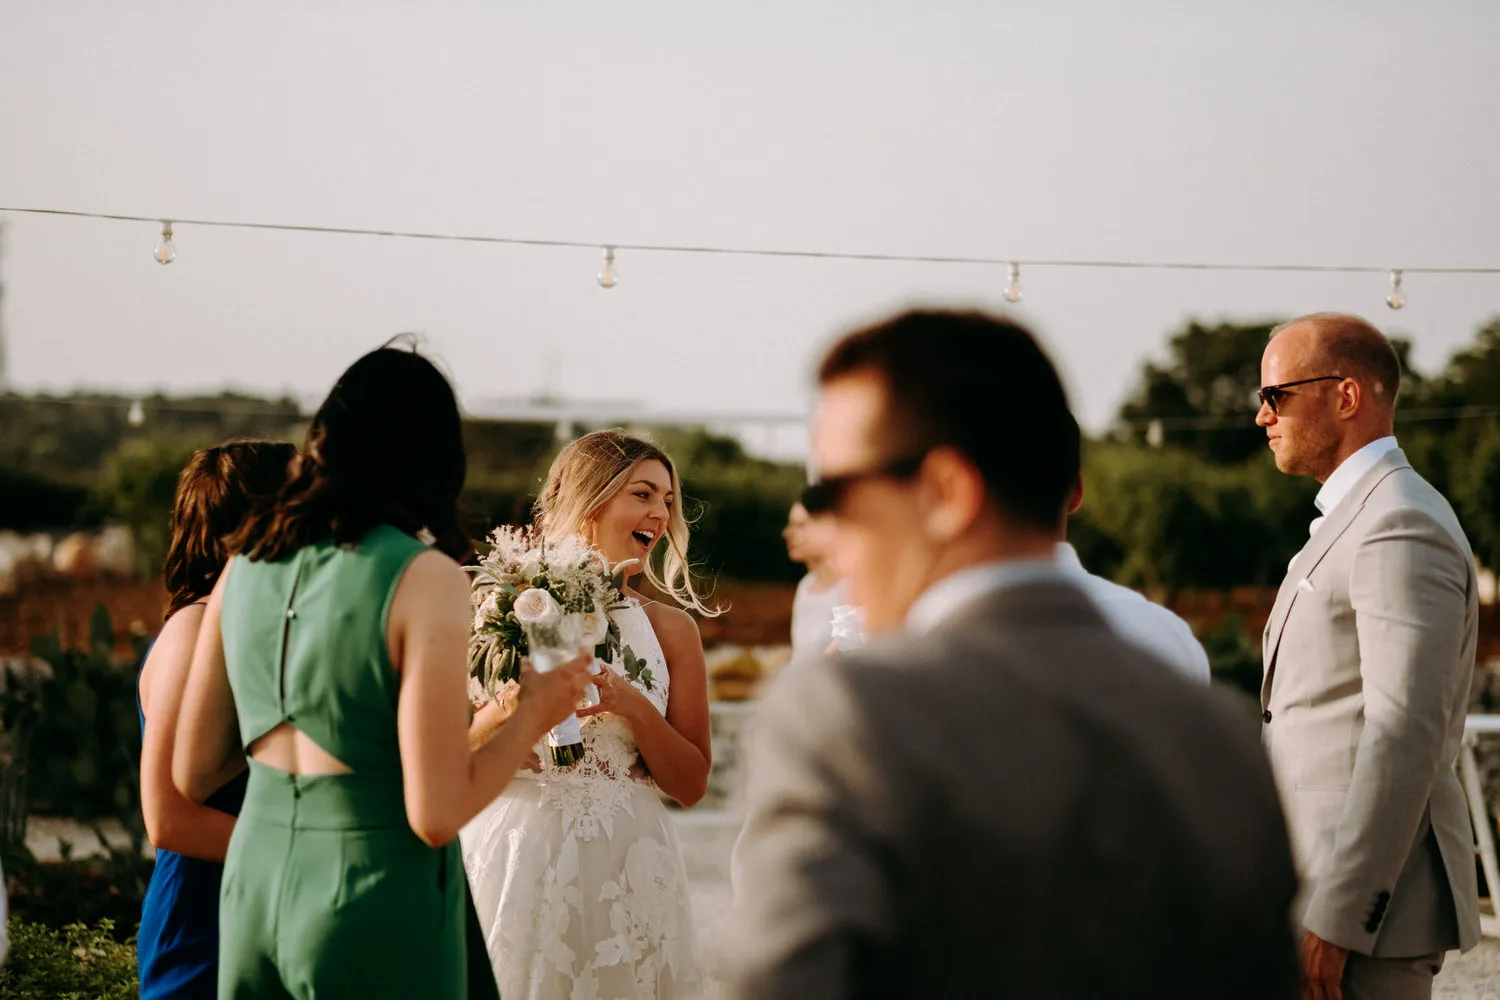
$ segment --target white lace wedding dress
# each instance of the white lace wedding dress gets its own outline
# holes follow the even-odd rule
[[[461,832],[461,846],[473,898],[503,1000],[639,1000],[698,997],[702,989],[681,848],[655,784],[645,776],[629,728],[619,717],[607,713],[583,719],[584,758],[570,770],[553,769],[544,747],[538,748],[544,769],[539,775],[526,770]],[[651,668],[652,688],[636,685],[659,711],[666,712],[670,680],[666,659],[643,607],[632,606],[612,613],[624,641]],[[626,676],[618,664],[609,664],[617,675]]]

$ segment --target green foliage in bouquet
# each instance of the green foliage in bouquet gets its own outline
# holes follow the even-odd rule
[[[646,661],[635,654],[633,650],[627,647],[624,651],[624,668],[629,679],[642,685],[646,690],[651,690],[653,682],[652,672],[646,665]]]
[[[603,637],[595,646],[594,656],[609,663],[623,656],[628,676],[650,690],[651,673],[629,647],[623,645],[620,629],[606,612],[627,605],[623,593],[627,577],[625,565],[610,568],[599,553],[580,540],[553,546],[551,552],[541,537],[525,529],[502,527],[490,537],[494,549],[469,571],[474,575],[471,591],[475,614],[469,649],[469,672],[492,698],[501,685],[519,680],[521,662],[530,652],[525,629],[515,610],[516,601],[529,590],[540,589],[550,594],[564,614],[602,615],[605,622]]]

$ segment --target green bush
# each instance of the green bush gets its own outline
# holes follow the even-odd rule
[[[41,478],[13,468],[0,468],[0,529],[27,532],[92,526],[98,519],[89,490],[82,486]]]
[[[699,478],[685,484],[689,502],[688,515],[695,518],[690,551],[695,569],[700,575],[744,581],[796,581],[805,570],[788,559],[782,534],[789,510],[802,485],[800,469],[794,477],[775,477],[756,483]]]
[[[1213,680],[1239,690],[1259,700],[1262,684],[1263,661],[1258,642],[1248,634],[1242,616],[1234,614],[1229,616],[1215,628],[1201,635],[1200,639],[1209,657]]]
[[[1311,501],[1318,487],[1313,481],[1282,476],[1265,456],[1235,467],[1212,466],[1184,451],[1112,444],[1090,447],[1085,460],[1085,505],[1075,519],[1080,553],[1089,567],[1129,585],[1172,590],[1199,589],[1215,590],[1244,585],[1275,586],[1284,576],[1287,563],[1306,541],[1308,526],[1317,513]]]
[[[12,917],[9,923],[10,951],[7,961],[0,969],[0,996],[12,1000],[135,1000],[139,995],[134,941],[121,942],[114,939],[112,922],[104,919],[96,929],[77,922],[58,930]]]
[[[118,817],[130,829],[132,816],[139,827],[139,777],[140,729],[135,704],[136,667],[145,650],[138,647],[136,657],[122,663],[113,656],[115,637],[107,609],[98,604],[90,620],[90,641],[87,649],[66,649],[57,632],[32,642],[32,653],[49,665],[51,675],[41,685],[42,707],[27,762],[32,812],[66,816],[84,822],[108,816]]]
[[[138,775],[140,738],[134,688],[137,657],[122,663],[113,658],[114,635],[107,612],[99,605],[92,616],[88,649],[65,649],[56,633],[33,642],[33,653],[46,663],[46,670],[7,675],[0,704],[0,719],[26,738],[5,750],[13,754],[0,787],[0,829],[6,837],[0,848],[12,886],[12,901],[17,911],[52,924],[77,919],[87,911],[119,918],[125,926],[134,927],[152,865],[142,857],[146,837],[140,807]],[[120,821],[130,838],[123,848],[107,844],[106,856],[75,864],[42,865],[31,859],[24,846],[25,818],[32,813],[59,815],[93,825],[94,834],[105,843],[98,821],[110,816]]]
[[[128,527],[134,542],[136,569],[143,576],[153,576],[161,569],[170,539],[170,514],[178,478],[197,445],[194,441],[154,438],[124,443],[109,459],[104,468],[98,492],[98,504],[110,514],[111,519]]]

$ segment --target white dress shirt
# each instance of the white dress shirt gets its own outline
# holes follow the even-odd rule
[[[1370,470],[1386,455],[1399,447],[1395,436],[1386,436],[1369,443],[1347,458],[1329,477],[1322,486],[1314,501],[1321,515],[1311,522],[1309,529],[1310,536],[1348,494],[1358,480]]]
[[[840,582],[822,591],[816,591],[814,577],[808,573],[799,583],[794,597],[791,628],[791,641],[794,658],[818,655],[827,650],[834,638],[834,609],[845,603],[844,588]]]
[[[1068,583],[1086,592],[1112,629],[1128,641],[1158,656],[1187,678],[1207,684],[1211,676],[1207,655],[1186,622],[1169,610],[1151,602],[1139,593],[1087,572],[1071,545],[1064,542],[1057,546],[1053,558],[989,563],[954,574],[929,587],[916,601],[907,614],[907,629],[913,633],[927,632],[970,603],[994,591],[1010,587],[1045,582]]]
[[[1056,562],[1068,578],[1088,594],[1113,629],[1127,640],[1162,659],[1187,679],[1206,684],[1212,679],[1208,655],[1186,621],[1167,608],[1150,601],[1138,592],[1088,572],[1071,545],[1063,541],[1057,548]]]

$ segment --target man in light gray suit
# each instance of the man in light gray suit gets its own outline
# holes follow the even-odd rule
[[[805,494],[810,509],[829,515],[832,556],[876,640],[861,653],[792,664],[771,686],[750,734],[745,829],[735,855],[736,899],[718,934],[728,997],[1015,997],[1286,998],[1297,994],[1290,911],[1296,884],[1285,827],[1250,705],[1221,700],[1116,633],[1055,557],[1056,532],[1079,475],[1079,440],[1058,375],[1034,339],[1017,325],[975,313],[912,312],[844,338],[823,363],[813,451],[821,477]]]
[[[1393,437],[1393,415],[1400,374],[1398,358],[1387,340],[1366,321],[1353,316],[1320,313],[1278,327],[1263,355],[1259,416],[1281,472],[1314,477],[1322,484],[1308,542],[1291,563],[1264,634],[1263,734],[1289,821],[1296,858],[1305,881],[1298,905],[1303,973],[1315,997],[1427,998],[1446,951],[1477,943],[1478,917],[1472,833],[1456,765],[1477,648],[1477,582],[1471,550],[1448,502],[1412,469]]]

